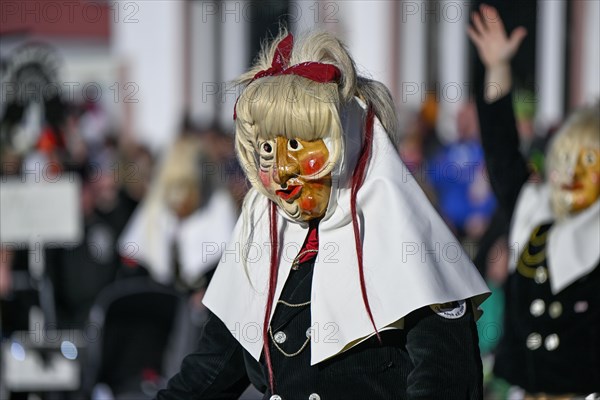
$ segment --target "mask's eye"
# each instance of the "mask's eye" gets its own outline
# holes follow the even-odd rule
[[[288,141],[288,150],[295,151],[299,150],[303,148],[302,144],[297,140],[296,139],[292,139]]]
[[[587,151],[583,156],[583,161],[584,165],[589,166],[593,165],[596,163],[597,157],[594,151]]]
[[[274,159],[275,153],[275,146],[273,141],[272,140],[268,140],[261,143],[259,143],[258,153],[259,157],[261,160],[261,162],[266,161],[270,161]]]

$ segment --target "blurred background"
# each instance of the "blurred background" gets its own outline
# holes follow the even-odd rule
[[[479,322],[480,344],[487,371],[493,360],[493,350],[502,332],[502,284],[507,274],[508,222],[497,206],[486,176],[473,93],[483,80],[483,69],[466,34],[470,13],[481,1],[420,0],[378,1],[189,1],[181,0],[131,1],[125,0],[19,1],[3,0],[0,4],[0,146],[0,295],[1,339],[0,399],[151,398],[176,370],[184,354],[192,349],[206,313],[200,301],[237,217],[247,185],[232,149],[233,106],[240,90],[227,83],[249,68],[263,41],[275,35],[282,24],[296,34],[317,29],[331,31],[346,43],[362,74],[386,83],[395,100],[402,129],[398,152],[473,259],[495,294],[485,304],[486,315]],[[516,87],[514,102],[523,152],[541,178],[545,144],[570,109],[597,101],[600,95],[600,2],[593,0],[534,0],[519,2],[487,1],[498,8],[508,30],[522,24],[529,32],[513,64]],[[486,373],[488,399],[507,398],[507,385]],[[257,398],[250,388],[242,398]]]

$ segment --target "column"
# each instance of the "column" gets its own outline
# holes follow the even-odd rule
[[[565,99],[565,90],[564,86],[565,74],[565,52],[566,2],[562,0],[554,0],[550,1],[538,1],[537,6],[536,64],[536,88],[538,104],[536,119],[536,123],[542,127],[547,127],[561,121],[563,116],[563,107]]]
[[[439,101],[439,106],[437,128],[439,137],[445,141],[455,140],[457,136],[456,121],[457,113],[461,105],[468,101],[469,91],[467,80],[468,72],[468,38],[466,32],[469,16],[469,3],[464,3],[447,0],[443,0],[436,4],[440,7],[436,11],[436,18],[439,22],[438,37],[438,84],[436,88]]]
[[[121,84],[121,96],[119,100],[130,113],[131,129],[138,140],[157,152],[169,143],[178,132],[182,118],[184,98],[183,82],[184,70],[183,64],[184,40],[183,19],[185,2],[181,1],[155,1],[119,2],[114,5],[119,11],[112,24],[111,46],[112,52],[124,64],[127,74]]]

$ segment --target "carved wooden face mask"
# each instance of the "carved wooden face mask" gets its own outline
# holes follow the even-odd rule
[[[570,199],[571,211],[576,212],[580,211],[588,207],[596,201],[600,194],[600,150],[596,149],[588,149],[582,148],[578,153],[573,172],[572,180],[569,184],[563,185],[562,190],[567,193]]]
[[[577,151],[568,151],[564,150],[559,153],[560,160],[558,167],[551,172],[550,178],[553,188],[565,204],[568,211],[572,213],[584,210],[594,203],[600,197],[600,150],[591,148],[580,147]]]
[[[306,221],[322,217],[327,210],[331,189],[331,173],[323,177],[317,175],[329,161],[329,150],[322,139],[311,141],[307,141],[299,139],[289,139],[280,135],[276,139],[259,141],[259,175],[261,183],[274,200],[289,216],[298,221]]]

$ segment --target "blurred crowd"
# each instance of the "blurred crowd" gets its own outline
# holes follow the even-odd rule
[[[246,190],[246,183],[234,156],[231,133],[216,127],[198,129],[184,119],[170,150],[157,155],[142,144],[124,136],[110,122],[111,118],[99,103],[68,104],[58,97],[44,102],[11,102],[5,106],[2,121],[2,146],[0,168],[3,190],[10,190],[6,183],[15,181],[26,185],[56,181],[66,177],[79,188],[79,213],[83,235],[77,242],[45,244],[2,241],[0,263],[1,332],[4,345],[3,356],[24,362],[37,351],[26,347],[34,329],[40,329],[39,336],[32,344],[42,349],[42,365],[53,368],[45,346],[56,347],[75,342],[73,332],[83,332],[85,348],[74,356],[61,348],[64,357],[80,362],[82,374],[79,387],[56,396],[74,396],[73,391],[89,397],[99,381],[115,393],[140,390],[150,397],[167,374],[167,365],[177,368],[183,354],[189,350],[202,317],[201,296],[236,220],[238,208]],[[12,387],[14,374],[32,375],[32,369],[3,374],[3,390],[14,392],[9,398],[28,398],[26,393]],[[44,269],[41,277],[30,272],[33,257],[41,258]],[[167,346],[180,347],[172,361],[163,359]],[[137,301],[146,312],[144,322],[135,307]],[[27,388],[29,380],[17,378],[17,384]],[[150,389],[140,389],[138,382],[150,383]],[[40,255],[32,248],[40,245],[44,248]],[[88,329],[103,333],[91,337]],[[52,335],[61,339],[57,341],[47,339]],[[8,368],[18,364],[3,365]]]

